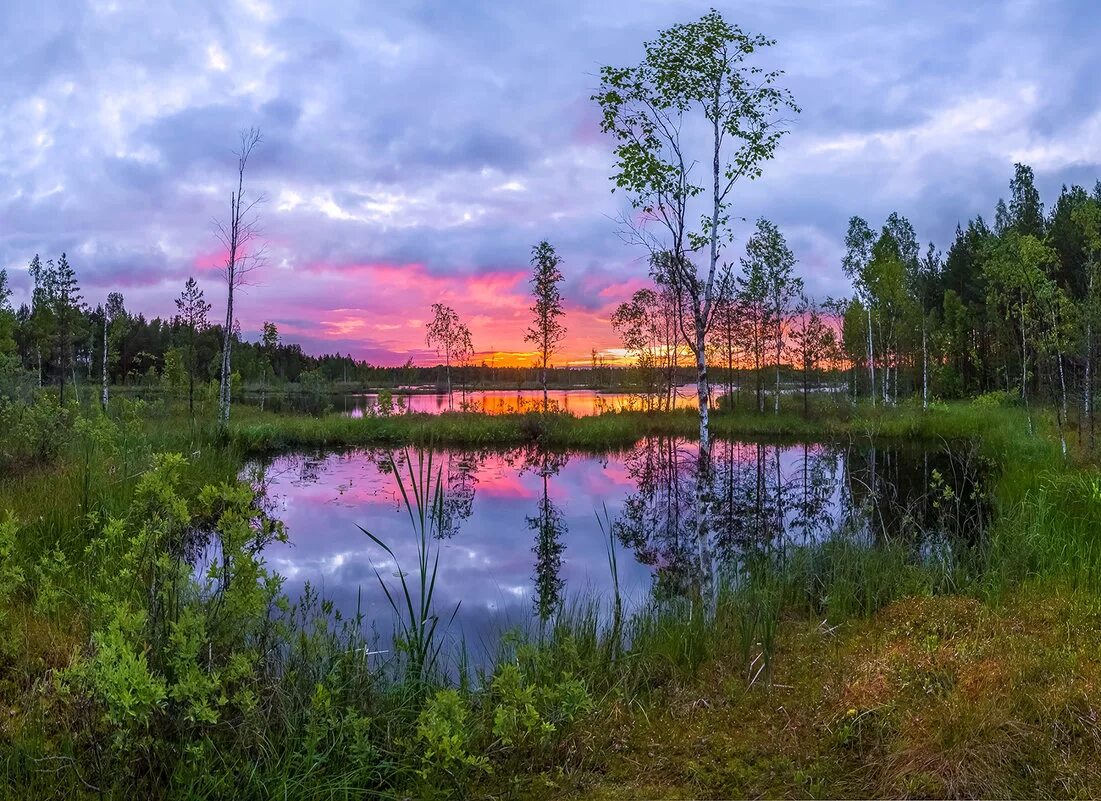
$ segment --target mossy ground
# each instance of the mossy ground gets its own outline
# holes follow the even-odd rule
[[[997,608],[963,597],[912,598],[890,605],[869,620],[847,623],[835,629],[810,620],[789,620],[782,625],[771,681],[761,677],[749,687],[732,659],[714,658],[692,679],[669,686],[644,705],[610,705],[608,716],[594,724],[602,736],[600,765],[571,777],[570,795],[577,799],[779,797],[1097,797],[1101,792],[1101,613],[1094,597],[1032,586]]]

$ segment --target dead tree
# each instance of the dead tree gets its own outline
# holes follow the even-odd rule
[[[265,199],[260,193],[250,201],[245,201],[243,183],[246,166],[251,153],[262,141],[260,130],[255,127],[241,133],[240,148],[236,153],[238,160],[238,186],[236,192],[231,194],[231,213],[228,221],[215,221],[216,236],[225,249],[227,255],[223,273],[227,288],[227,306],[223,337],[219,392],[219,421],[222,426],[228,423],[231,402],[232,348],[234,321],[234,292],[248,283],[252,273],[264,264],[264,248],[255,246],[259,231],[256,209]]]

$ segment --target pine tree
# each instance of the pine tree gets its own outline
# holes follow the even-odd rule
[[[207,316],[211,309],[211,304],[205,301],[204,295],[193,276],[189,277],[180,295],[175,302],[179,319],[186,330],[188,339],[187,344],[188,400],[189,415],[193,417],[194,382],[197,369],[196,358],[196,336],[208,326]]]
[[[56,325],[56,347],[58,362],[60,402],[64,405],[64,389],[65,377],[73,363],[74,342],[78,338],[83,319],[82,299],[75,271],[67,260],[66,254],[62,253],[56,265],[52,300]],[[74,392],[76,387],[74,374]]]

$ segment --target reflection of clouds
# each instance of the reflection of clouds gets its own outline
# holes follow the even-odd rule
[[[498,474],[492,474],[482,479],[479,485],[478,494],[484,497],[492,497],[498,499],[526,500],[537,497],[537,492],[526,483],[521,476]]]
[[[269,495],[288,499],[282,518],[289,532],[289,543],[274,543],[265,554],[272,569],[288,578],[287,591],[294,595],[308,579],[338,605],[353,611],[358,598],[371,613],[381,630],[389,631],[391,612],[374,570],[390,583],[399,563],[407,572],[416,568],[416,548],[406,511],[393,498],[393,477],[382,473],[369,452],[323,456],[314,484],[291,480],[292,472],[269,471]],[[471,518],[461,522],[452,539],[442,540],[436,591],[437,611],[443,616],[462,601],[456,620],[464,631],[486,632],[492,621],[485,619],[485,610],[492,610],[494,621],[508,620],[511,626],[531,618],[533,538],[525,519],[537,511],[534,501],[542,496],[542,479],[536,472],[524,471],[508,456],[490,454],[480,460]],[[606,502],[613,515],[624,490],[615,488],[623,472],[614,468],[604,480],[605,460],[599,457],[574,456],[549,483],[568,527],[561,575],[567,586],[605,588],[608,578],[606,545],[593,512]],[[643,590],[649,582],[647,568],[621,564],[621,581]],[[362,525],[394,550],[396,562],[367,540],[356,525]],[[354,489],[340,494],[338,488],[354,481]],[[416,572],[410,572],[406,580],[416,585]]]
[[[456,630],[472,643],[510,626],[531,624],[542,555],[544,579],[561,582],[563,604],[578,596],[611,600],[607,536],[600,526],[605,505],[617,534],[619,581],[626,600],[638,603],[648,598],[655,569],[676,569],[678,560],[690,555],[695,516],[692,469],[696,453],[695,444],[654,438],[629,451],[599,456],[575,453],[555,460],[535,452],[439,452],[432,463],[446,473],[460,463],[470,467],[469,480],[476,484],[467,518],[454,520],[454,533],[433,543],[440,549],[436,594],[436,613],[447,620],[457,605]],[[899,526],[898,505],[918,512],[924,471],[940,465],[942,474],[952,475],[944,465],[919,453],[875,451],[861,446],[780,446],[718,441],[714,446],[713,495],[708,513],[714,559],[736,559],[745,547],[762,542],[811,543],[844,526],[867,535],[869,503],[878,504],[876,521]],[[418,588],[416,543],[407,512],[397,498],[393,476],[380,469],[380,451],[352,451],[314,458],[308,481],[277,457],[264,472],[269,499],[277,499],[290,541],[269,544],[263,553],[271,570],[287,578],[286,590],[293,598],[308,580],[348,615],[360,605],[383,637],[389,633],[394,617],[375,572],[395,591],[399,564],[407,573],[407,582]],[[541,555],[529,520],[540,515],[545,475],[560,532],[560,563],[548,547]],[[369,540],[357,527],[362,526],[393,549],[396,560]],[[877,488],[870,499],[864,485]]]

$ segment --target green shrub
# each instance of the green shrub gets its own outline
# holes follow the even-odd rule
[[[491,772],[488,758],[471,753],[472,734],[470,725],[471,711],[469,703],[456,689],[445,689],[437,692],[429,699],[417,717],[416,730],[416,740],[421,749],[419,774],[426,788],[439,787],[445,783],[450,787],[457,788],[476,774]]]

